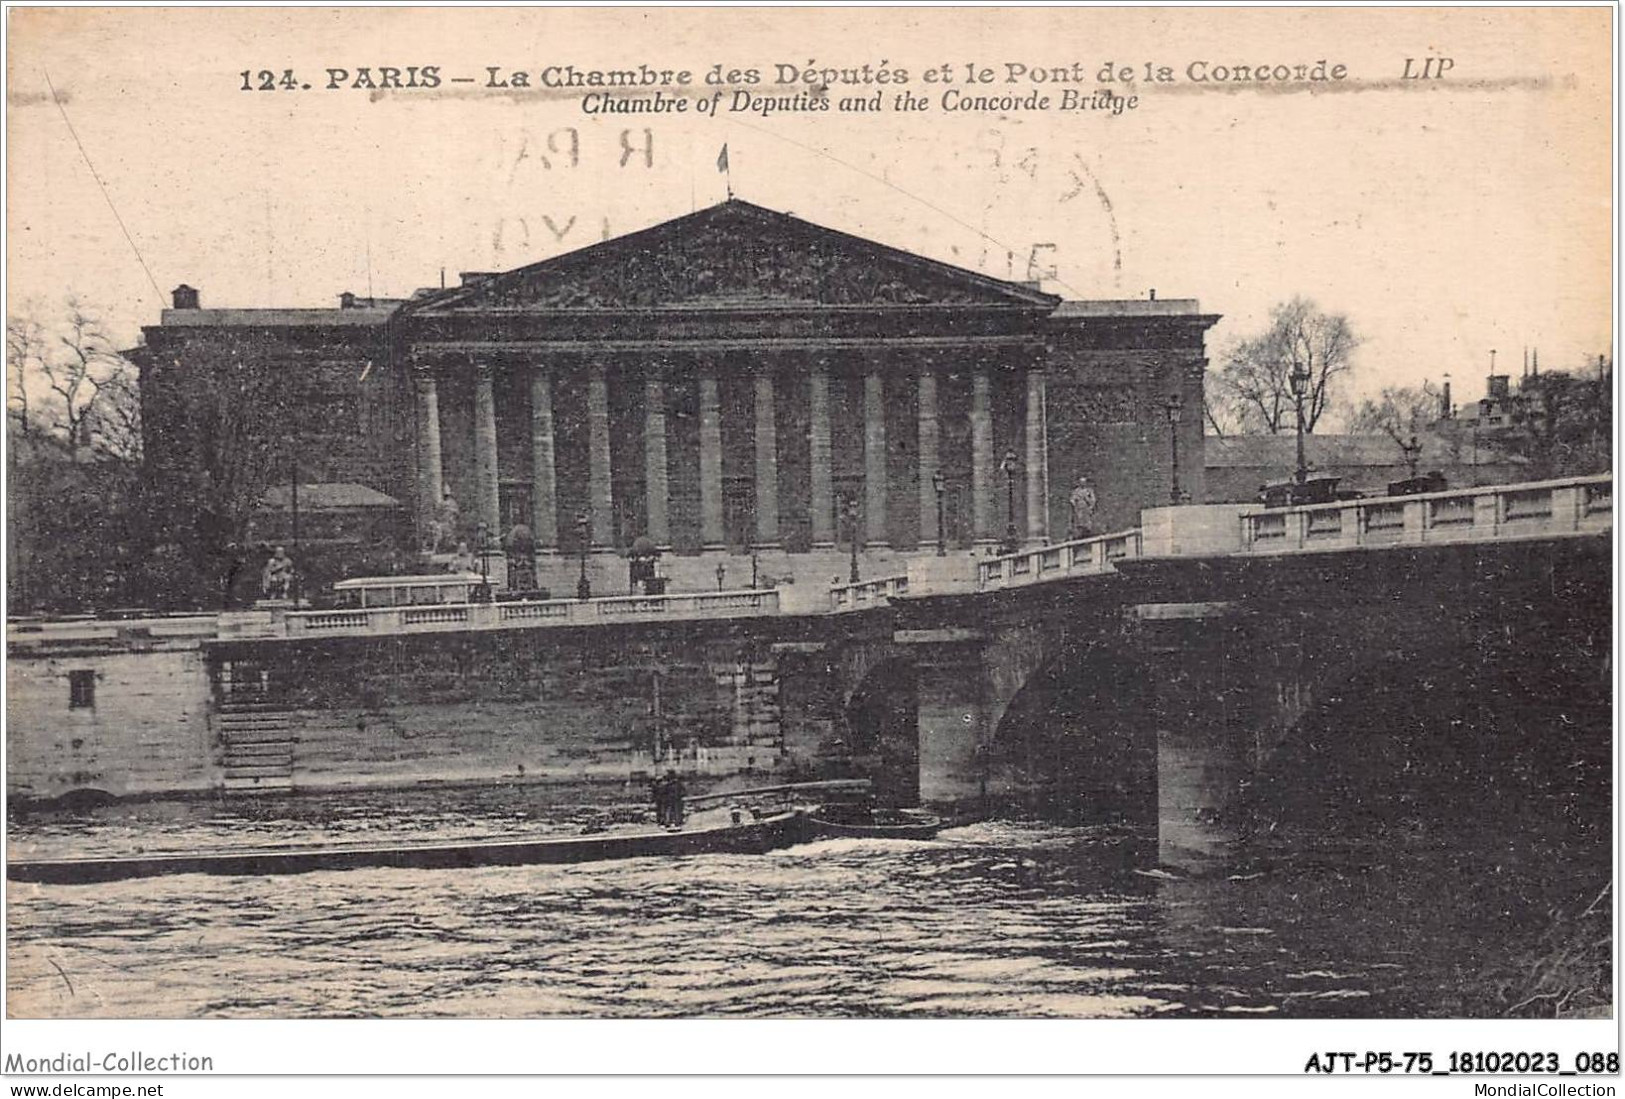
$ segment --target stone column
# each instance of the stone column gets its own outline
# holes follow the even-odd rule
[[[1025,465],[1027,527],[1028,540],[1034,542],[1047,542],[1048,531],[1046,492],[1047,483],[1046,468],[1047,462],[1045,442],[1045,375],[1042,369],[1029,368],[1026,374]]]
[[[667,548],[670,543],[668,512],[669,490],[664,380],[658,372],[661,368],[658,364],[652,366],[645,380],[645,433],[644,442],[645,464],[646,535],[657,547]]]
[[[944,536],[938,525],[938,500],[933,476],[940,470],[939,447],[939,426],[937,416],[937,382],[931,364],[924,364],[918,376],[918,441],[919,549],[924,550],[928,543],[933,545]]]
[[[593,546],[609,546],[614,544],[614,517],[611,474],[611,455],[609,431],[609,406],[605,368],[600,362],[589,366],[589,383],[587,399],[587,412],[589,432],[589,496]]]
[[[810,519],[813,545],[817,547],[831,547],[835,541],[832,489],[832,442],[829,406],[829,377],[826,367],[820,362],[809,376]]]
[[[996,460],[993,451],[993,430],[990,391],[992,386],[986,366],[978,366],[973,377],[973,395],[971,415],[972,453],[972,484],[975,539],[980,542],[997,541],[993,477]]]
[[[416,421],[418,440],[418,497],[420,535],[426,542],[430,524],[437,520],[443,496],[443,475],[437,380],[432,366],[417,362],[414,366],[414,378],[416,390]],[[447,532],[447,537],[455,537],[454,532]]]
[[[864,377],[865,483],[866,514],[864,532],[864,544],[871,546],[885,546],[888,542],[887,511],[888,490],[883,377],[877,370],[871,369]]]
[[[556,469],[551,378],[547,366],[535,366],[531,375],[531,424],[532,478],[531,519],[533,535],[538,548],[545,551],[555,551],[558,545]]]
[[[773,378],[766,367],[754,378],[755,414],[754,456],[755,460],[755,543],[761,547],[777,546],[779,539],[779,520],[777,486],[776,412]]]
[[[702,539],[703,548],[720,549],[726,546],[723,514],[721,414],[717,380],[713,368],[705,366],[699,379],[699,461]]]
[[[487,360],[475,363],[474,420],[477,495],[476,512],[478,521],[485,524],[488,537],[497,542],[501,540],[496,428],[493,387],[493,367]],[[477,552],[484,552],[486,547],[476,547]]]

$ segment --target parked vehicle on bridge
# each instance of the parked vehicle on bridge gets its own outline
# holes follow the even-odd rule
[[[1276,508],[1328,503],[1362,498],[1362,494],[1355,490],[1343,490],[1338,488],[1341,477],[1308,477],[1302,482],[1295,480],[1267,483],[1259,487],[1259,498],[1266,508]]]
[[[1442,472],[1433,471],[1422,475],[1390,483],[1387,488],[1388,495],[1393,496],[1420,495],[1418,494],[1449,491],[1448,482]]]

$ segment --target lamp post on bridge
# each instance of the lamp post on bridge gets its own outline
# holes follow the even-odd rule
[[[932,483],[935,491],[937,524],[936,556],[945,556],[944,504],[945,486],[945,478],[941,469],[936,469],[932,475]]]
[[[849,495],[844,497],[839,510],[841,516],[846,520],[850,551],[849,583],[858,583],[860,579],[857,533],[859,513],[859,505],[855,495]]]
[[[722,562],[718,562],[715,572],[718,592],[723,591],[726,572],[726,565]]]
[[[1401,442],[1400,446],[1408,468],[1408,478],[1414,481],[1417,477],[1418,471],[1419,458],[1423,448],[1416,435],[1412,434],[1408,442]]]
[[[1171,455],[1171,476],[1170,499],[1172,504],[1178,507],[1182,502],[1182,493],[1180,488],[1179,467],[1178,429],[1181,421],[1183,400],[1181,394],[1176,392],[1170,395],[1165,403],[1165,410],[1170,429]]]
[[[1017,456],[1013,448],[1006,451],[999,468],[1005,473],[1007,482],[1007,521],[1004,541],[1001,547],[1001,553],[1007,554],[1014,553],[1020,548],[1014,516],[1015,488],[1014,482],[1017,460]]]
[[[1310,375],[1307,368],[1294,361],[1289,381],[1294,400],[1296,413],[1296,459],[1295,482],[1300,487],[1306,482],[1307,472],[1304,444],[1305,427],[1303,402],[1310,379]]]
[[[583,601],[590,600],[592,596],[590,581],[588,577],[587,566],[590,532],[590,521],[586,511],[578,512],[576,523],[580,546],[580,572],[577,589],[578,599]]]

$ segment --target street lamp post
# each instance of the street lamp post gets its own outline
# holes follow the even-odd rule
[[[1171,478],[1170,499],[1172,504],[1177,506],[1182,503],[1182,495],[1179,477],[1179,462],[1178,431],[1182,416],[1182,397],[1178,392],[1169,396],[1165,404],[1165,411],[1170,427],[1171,457]]]
[[[1423,448],[1414,433],[1408,443],[1401,442],[1401,446],[1408,468],[1408,476],[1411,480],[1415,480],[1418,474],[1418,466],[1420,454]]]
[[[293,546],[293,558],[296,563],[301,561],[300,529],[299,518],[299,469],[297,445],[296,439],[295,451],[290,463],[290,505],[291,539]],[[297,565],[289,577],[289,598],[295,607],[299,606],[301,592]]]
[[[580,572],[577,589],[578,599],[585,601],[592,598],[591,585],[587,570],[590,530],[590,521],[586,511],[578,512],[576,524],[578,532],[580,551]]]
[[[998,467],[1005,473],[1007,481],[1007,521],[1004,541],[1000,551],[1007,554],[1015,552],[1020,548],[1014,516],[1015,488],[1014,484],[1017,456],[1013,449],[1008,449]]]
[[[751,589],[756,591],[759,581],[759,557],[758,548],[754,541],[749,542],[749,551],[751,563]]]
[[[849,583],[856,583],[860,581],[857,531],[858,527],[859,507],[856,496],[846,496],[840,511],[847,523],[850,554]]]
[[[1296,415],[1296,459],[1295,482],[1301,487],[1307,480],[1307,469],[1304,446],[1304,415],[1303,402],[1310,378],[1308,370],[1295,361],[1289,379],[1291,389],[1294,399]]]
[[[715,572],[718,592],[723,590],[726,571],[726,565],[722,562],[718,562]]]
[[[936,501],[937,528],[936,551],[936,556],[945,556],[944,500],[945,490],[945,478],[942,470],[938,469],[932,474],[932,481],[935,493]]]

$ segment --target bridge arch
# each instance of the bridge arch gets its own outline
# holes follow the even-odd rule
[[[1417,827],[1476,822],[1497,827],[1519,827],[1526,816],[1542,818],[1542,826],[1594,828],[1607,819],[1601,807],[1611,798],[1611,690],[1606,639],[1579,631],[1513,630],[1494,625],[1462,631],[1444,627],[1368,647],[1361,658],[1338,662],[1296,713],[1285,713],[1275,736],[1260,742],[1249,811],[1262,819],[1344,832],[1375,829],[1397,823]]]
[[[876,798],[883,804],[915,805],[920,797],[919,709],[917,669],[911,659],[895,654],[875,661],[845,697],[842,712],[850,755],[873,779]]]
[[[1087,822],[1115,821],[1152,822],[1156,812],[1156,739],[1150,715],[1143,657],[1110,635],[1086,640],[1055,639],[1041,660],[997,713],[990,742],[992,784],[1025,809],[1048,818]]]

